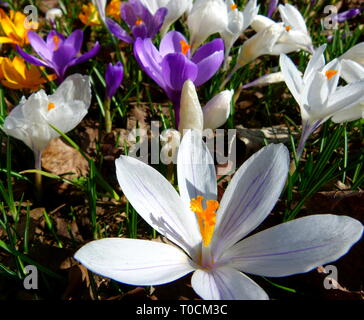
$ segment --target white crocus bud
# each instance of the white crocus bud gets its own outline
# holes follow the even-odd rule
[[[181,96],[180,113],[180,120],[178,129],[183,134],[183,130],[190,129],[194,129],[203,130],[203,124],[204,122],[203,117],[203,113],[201,107],[196,90],[195,86],[192,81],[188,80],[184,83]]]
[[[49,9],[46,13],[46,20],[53,24],[57,18],[61,18],[63,15],[63,13],[61,9],[57,8],[51,8],[53,9]]]
[[[51,139],[59,137],[58,133],[50,127],[50,124],[54,126],[65,133],[75,128],[81,121],[87,113],[91,102],[91,90],[89,77],[75,74],[68,77],[59,87],[54,94],[47,96],[43,89],[33,94],[27,100],[23,97],[19,105],[14,108],[6,118],[3,127],[3,131],[7,134],[21,140],[37,154],[41,153],[46,147]]]
[[[262,87],[268,85],[281,82],[284,82],[284,78],[282,72],[276,72],[274,73],[268,74],[260,77],[253,81],[243,86],[243,89],[245,89],[256,86],[258,87]]]
[[[221,33],[227,28],[228,22],[228,15],[227,8],[223,0],[196,0],[188,17],[187,23],[191,37],[191,43],[193,51],[200,46],[208,37],[215,33]]]
[[[226,90],[221,92],[215,96],[207,103],[203,109],[204,123],[204,129],[215,129],[225,124],[230,114],[230,110],[231,102],[234,91],[232,90]]]
[[[171,163],[176,163],[177,156],[180,143],[181,139],[181,135],[180,132],[174,129],[167,129],[162,132],[160,136],[161,145],[162,145],[160,156],[162,163],[167,165]]]

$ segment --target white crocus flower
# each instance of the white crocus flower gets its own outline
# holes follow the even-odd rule
[[[307,66],[302,78],[297,68],[291,60],[285,55],[281,55],[280,60],[281,69],[287,86],[300,107],[302,120],[302,134],[300,143],[297,150],[298,159],[300,158],[306,141],[311,134],[323,123],[339,111],[344,110],[360,102],[363,96],[364,84],[364,80],[351,83],[343,87],[337,87],[341,72],[341,64],[337,58],[326,65],[323,53],[327,45],[324,45],[317,49]]]
[[[215,33],[221,33],[227,28],[228,22],[228,13],[227,8],[223,0],[196,0],[188,16],[187,23],[191,38],[190,41],[192,48],[192,50],[196,50],[208,37]]]
[[[232,47],[239,37],[243,32],[251,23],[259,11],[259,7],[256,0],[250,0],[243,11],[239,11],[237,5],[231,0],[225,0],[228,12],[228,23],[226,28],[221,34],[222,37],[225,43],[225,67],[227,66],[228,58]]]
[[[52,138],[60,137],[58,133],[50,127],[50,124],[54,126],[65,133],[75,128],[81,121],[87,113],[91,102],[91,90],[89,77],[75,74],[68,77],[58,88],[54,94],[48,96],[43,89],[33,94],[27,99],[23,97],[19,105],[14,108],[5,119],[3,126],[3,132],[22,141],[35,152],[36,160],[36,167],[40,170],[40,159],[41,153],[46,147]]]
[[[182,134],[185,129],[196,129],[200,130],[207,129],[215,129],[225,124],[230,114],[230,105],[234,90],[225,90],[214,96],[202,109],[200,104],[196,89],[192,81],[188,80],[184,83],[181,96],[180,115],[179,130]]]
[[[154,15],[158,9],[163,8],[167,8],[168,12],[166,16],[163,24],[161,28],[161,35],[163,36],[169,29],[171,25],[181,17],[184,13],[188,12],[192,5],[193,1],[191,0],[140,0],[143,4],[150,12],[150,13]]]
[[[212,158],[198,131],[188,131],[182,140],[178,155],[177,166],[179,192],[155,169],[134,158],[123,156],[116,161],[117,176],[121,188],[131,204],[147,223],[176,245],[144,240],[117,238],[108,238],[88,243],[76,252],[75,258],[93,272],[120,282],[140,286],[165,284],[192,272],[192,286],[196,293],[204,299],[268,299],[266,292],[243,273],[275,277],[301,273],[335,260],[346,253],[353,244],[362,237],[363,227],[359,221],[346,216],[324,215],[313,215],[288,222],[246,237],[263,222],[274,207],[284,187],[289,167],[289,153],[284,145],[269,145],[255,154],[242,165],[233,177],[219,205],[217,201],[217,186],[215,170]]]
[[[283,22],[281,23],[277,23],[267,17],[261,15],[257,15],[251,24],[252,28],[258,33],[274,24],[278,26],[281,30],[281,36],[276,42],[270,54],[273,55],[279,55],[283,53],[288,53],[300,50],[305,50],[311,53],[314,51],[311,38],[309,34],[303,17],[299,11],[294,6],[287,4],[278,6]]]
[[[336,123],[342,123],[348,121],[353,121],[364,117],[364,93],[363,91],[362,98],[359,103],[352,106],[336,113],[332,116],[331,120]],[[348,83],[353,83],[360,80],[364,80],[364,67],[358,63],[354,61],[350,60],[342,60],[342,68],[341,77]]]

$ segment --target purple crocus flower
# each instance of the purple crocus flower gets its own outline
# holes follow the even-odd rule
[[[364,8],[354,8],[356,9],[351,9],[340,13],[336,15],[333,19],[339,22],[340,23],[347,21],[345,20],[351,19],[362,13],[363,10],[364,12]]]
[[[135,39],[140,38],[144,39],[149,38],[154,38],[161,28],[163,24],[168,11],[166,8],[159,8],[153,16],[146,7],[138,0],[129,0],[129,2],[122,4],[121,9],[121,17],[126,23],[129,27],[131,31],[133,36],[130,36],[128,32],[123,29],[118,23],[109,18],[106,19],[106,24],[111,33],[112,33],[119,39],[128,43],[133,43]]]
[[[268,13],[267,15],[269,18],[272,17],[273,13],[277,10],[278,4],[279,1],[277,0],[270,0],[268,9]]]
[[[179,117],[179,111],[182,87],[186,80],[190,80],[194,83],[196,87],[201,85],[208,81],[217,71],[221,65],[224,59],[224,43],[222,39],[218,38],[200,47],[193,56],[191,56],[190,47],[182,34],[176,31],[171,31],[165,35],[161,41],[159,50],[155,47],[150,39],[136,39],[134,47],[134,54],[140,66],[165,92],[174,105],[176,118],[176,124],[178,127]]]
[[[27,53],[18,46],[16,47],[20,55],[29,63],[40,66],[48,67],[54,70],[58,77],[59,83],[64,80],[67,69],[72,66],[82,63],[94,57],[98,53],[100,46],[98,41],[91,50],[82,55],[78,56],[83,42],[83,34],[82,30],[76,30],[66,38],[61,34],[53,30],[47,35],[46,42],[36,33],[32,31],[28,31],[28,39],[34,51],[39,55],[40,59]]]
[[[109,99],[111,99],[115,94],[117,90],[122,82],[123,78],[123,74],[124,70],[122,65],[120,61],[114,65],[111,63],[108,64],[105,75],[106,87],[106,94]]]

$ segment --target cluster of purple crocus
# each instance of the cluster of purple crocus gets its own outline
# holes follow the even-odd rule
[[[32,64],[52,68],[57,75],[59,83],[64,80],[68,68],[75,65],[80,64],[94,57],[98,53],[100,46],[98,42],[96,42],[93,48],[89,51],[79,56],[80,49],[83,43],[83,34],[82,30],[76,30],[70,34],[67,38],[61,34],[53,30],[47,35],[45,42],[37,33],[30,31],[28,33],[28,37],[30,44],[35,52],[38,54],[39,58],[29,54],[17,46],[17,49],[20,55],[28,62]]]
[[[121,6],[121,17],[128,26],[131,31],[132,35],[131,35],[126,31],[116,22],[109,18],[106,19],[106,25],[110,31],[112,33],[118,38],[123,41],[129,43],[133,43],[138,38],[144,39],[149,38],[153,39],[157,34],[160,30],[163,24],[165,18],[167,14],[167,8],[159,8],[153,16],[146,7],[138,0],[129,0],[129,2],[125,3]]]
[[[145,39],[138,38],[135,42],[134,47],[134,54],[136,59],[143,70],[164,90],[168,97],[172,102],[175,109],[176,121],[178,125],[181,94],[183,85],[186,80],[190,80],[194,83],[196,87],[201,85],[208,81],[217,71],[220,67],[224,59],[224,44],[222,39],[216,39],[204,45],[196,51],[194,55],[191,55],[190,48],[185,37],[180,33],[176,31],[170,31],[162,39],[158,50],[149,38]]]

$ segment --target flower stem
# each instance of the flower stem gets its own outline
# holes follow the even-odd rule
[[[38,172],[36,172],[35,175],[35,185],[36,199],[37,201],[41,201],[42,197],[42,175]],[[35,169],[40,171],[42,166],[41,163],[42,152],[40,151],[35,151]]]
[[[112,127],[111,115],[110,108],[111,100],[108,98],[106,98],[104,103],[105,117],[105,127],[106,133],[111,133]]]

